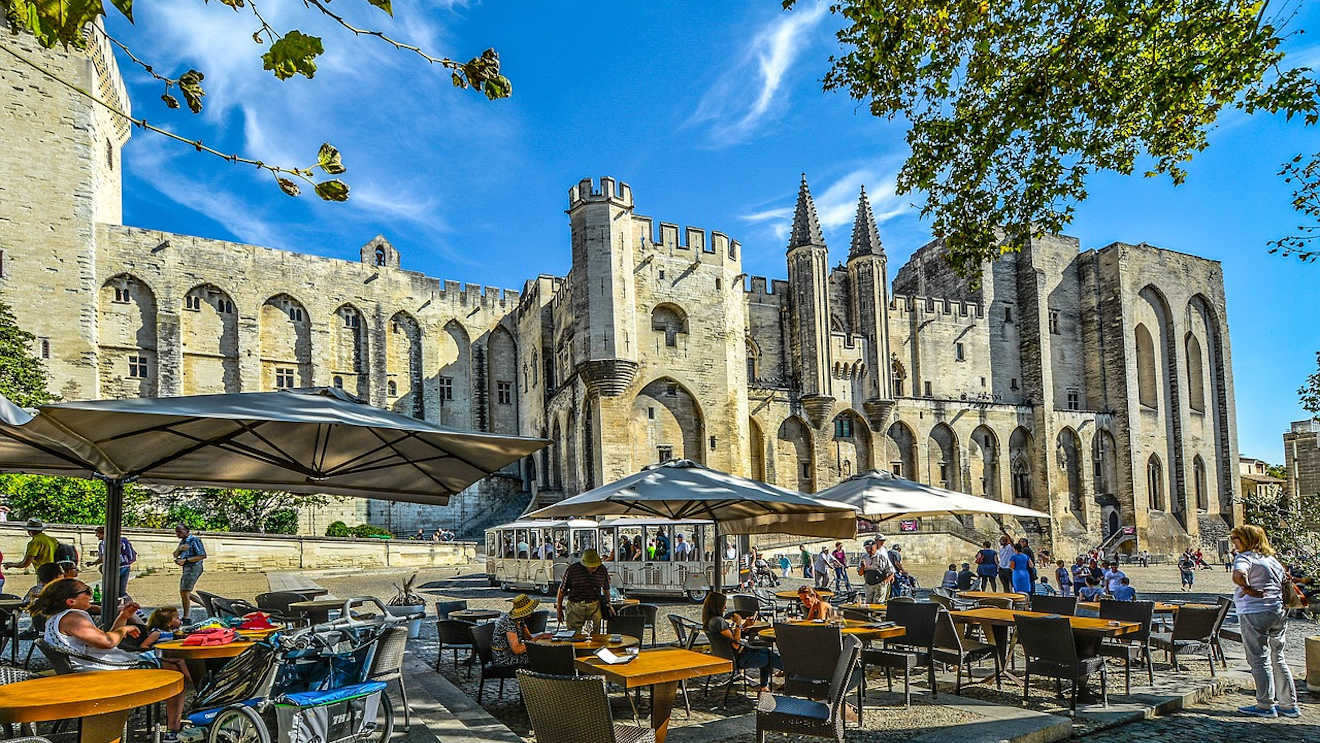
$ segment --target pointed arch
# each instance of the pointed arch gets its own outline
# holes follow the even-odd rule
[[[929,484],[952,490],[962,490],[960,473],[959,446],[956,434],[947,424],[940,422],[932,428],[927,441]]]
[[[678,345],[678,335],[688,335],[688,317],[686,312],[677,304],[666,302],[656,305],[653,309],[651,315],[651,329],[656,332],[656,347],[674,347]]]
[[[762,377],[763,372],[762,367],[762,360],[760,347],[750,335],[745,337],[746,355],[746,363],[747,381],[750,386],[754,386]]]
[[[1013,501],[1029,506],[1033,500],[1033,463],[1035,459],[1032,435],[1022,426],[1018,426],[1012,433],[1009,440],[1009,455]]]
[[[311,339],[310,318],[304,305],[289,294],[281,293],[271,297],[262,304],[260,319],[260,356],[262,389],[267,390],[312,386]]]
[[[784,420],[778,428],[775,445],[776,453],[776,462],[781,476],[778,484],[804,492],[814,492],[816,466],[811,428],[804,420],[796,416],[790,416]]]
[[[906,368],[898,358],[892,358],[890,362],[894,396],[901,397],[905,395]]]
[[[98,361],[101,396],[113,398],[152,397],[157,394],[159,374],[157,359],[158,338],[157,323],[158,308],[155,293],[143,280],[129,273],[122,273],[108,279],[99,290],[98,305]]]
[[[465,327],[458,320],[451,319],[444,324],[443,332],[438,338],[437,358],[438,362],[437,395],[440,411],[440,423],[449,427],[472,429],[471,343],[470,336]],[[562,460],[554,465],[554,472],[562,473]],[[555,479],[556,490],[561,480]]]
[[[687,387],[671,377],[658,377],[642,387],[634,398],[629,420],[629,431],[631,442],[631,471],[640,470],[643,466],[670,458],[685,458],[700,462],[705,462],[704,438],[704,418],[701,407],[695,396]]]
[[[1198,454],[1193,457],[1193,487],[1195,508],[1199,511],[1204,512],[1208,510],[1208,488],[1206,466],[1201,456]]]
[[[1207,462],[1207,467],[1213,469],[1213,476],[1207,475],[1208,487],[1212,483],[1218,494],[1218,511],[1231,519],[1233,514],[1233,478],[1237,463],[1231,455],[1232,449],[1228,426],[1228,403],[1230,396],[1226,387],[1227,364],[1225,357],[1223,321],[1215,305],[1205,295],[1198,293],[1189,298],[1189,315],[1204,326],[1204,346],[1203,351],[1206,393],[1206,409],[1214,431],[1213,462]]]
[[[845,479],[853,474],[875,468],[872,436],[864,418],[851,408],[840,411],[832,421],[833,436],[832,440],[833,454],[832,470],[836,480]]]
[[[763,482],[767,481],[766,462],[765,456],[766,450],[766,444],[762,428],[755,418],[749,416],[749,473],[752,478]]]
[[[970,435],[968,448],[972,490],[973,494],[997,500],[1001,499],[999,484],[1000,471],[999,466],[1000,448],[997,436],[989,426],[983,424],[977,426]]]
[[[391,316],[386,329],[386,368],[387,380],[395,384],[388,392],[387,404],[394,412],[420,419],[425,418],[422,360],[422,337],[420,323],[407,311],[398,311]]]
[[[497,433],[518,434],[518,391],[515,383],[518,364],[518,354],[517,345],[512,335],[503,325],[497,325],[489,334],[487,346],[488,391],[487,398],[490,408],[490,430]]]
[[[332,324],[331,341],[332,346],[329,356],[332,375],[342,381],[344,389],[351,391],[358,397],[365,400],[370,399],[369,349],[367,339],[367,322],[364,313],[352,303],[344,303],[334,311],[335,317]]]
[[[582,419],[582,451],[583,491],[589,490],[597,486],[596,471],[596,443],[595,426],[597,403],[596,398],[589,397],[584,401]]]
[[[1096,495],[1116,495],[1118,484],[1118,469],[1117,446],[1113,434],[1106,429],[1099,429],[1093,437],[1092,442],[1093,474],[1093,488]]]
[[[1188,395],[1188,406],[1193,411],[1204,413],[1206,405],[1205,398],[1204,368],[1200,341],[1189,331],[1185,336],[1185,349],[1187,373]]]
[[[1066,487],[1070,512],[1084,524],[1086,523],[1086,511],[1082,489],[1082,465],[1081,458],[1082,446],[1080,438],[1073,428],[1066,426],[1059,432],[1056,441],[1056,457],[1062,476],[1059,483]]]
[[[1147,460],[1146,471],[1146,486],[1148,498],[1148,509],[1154,511],[1165,511],[1165,493],[1163,467],[1158,454],[1151,454]]]
[[[902,421],[896,421],[887,429],[886,436],[887,455],[886,459],[889,470],[897,476],[912,480],[916,480],[919,475],[917,471],[916,438],[912,428]]]
[[[1158,401],[1159,395],[1156,372],[1154,343],[1150,332],[1143,323],[1138,323],[1134,331],[1135,339],[1138,395],[1139,401],[1142,406],[1153,409],[1159,409]]]
[[[229,293],[212,284],[204,283],[193,287],[185,294],[180,319],[180,336],[182,356],[182,393],[186,395],[232,393],[241,391],[239,366],[238,311]]]
[[[561,423],[559,416],[555,416],[550,448],[551,452],[551,485],[554,490],[563,490],[564,486],[563,454],[564,444]]]

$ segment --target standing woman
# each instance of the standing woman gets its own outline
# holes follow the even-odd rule
[[[1012,592],[1028,594],[1032,593],[1032,575],[1033,567],[1031,558],[1024,551],[1024,545],[1020,542],[1013,544],[1014,554],[1008,559],[1011,571]]]
[[[1232,578],[1237,587],[1234,600],[1240,624],[1243,644],[1256,687],[1256,704],[1238,708],[1245,715],[1260,717],[1299,717],[1296,689],[1292,675],[1283,655],[1285,644],[1286,614],[1283,604],[1282,585],[1286,571],[1276,558],[1263,529],[1255,525],[1244,524],[1232,529],[1229,539],[1237,553],[1232,566]]]

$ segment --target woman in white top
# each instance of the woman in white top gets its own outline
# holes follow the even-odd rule
[[[100,630],[87,611],[92,606],[92,590],[83,582],[74,578],[54,580],[45,586],[31,608],[33,615],[39,614],[47,618],[43,638],[46,643],[57,649],[65,650],[80,657],[70,657],[70,663],[76,671],[127,669],[144,660],[140,655],[117,648],[125,636],[138,637],[141,628],[127,623],[140,606],[130,601],[121,610],[109,631]],[[184,697],[182,692],[167,701],[168,728],[176,733],[180,728]]]
[[[1286,614],[1283,606],[1282,589],[1285,570],[1276,558],[1263,529],[1255,525],[1240,525],[1231,531],[1230,540],[1237,553],[1232,565],[1232,578],[1237,587],[1234,599],[1244,646],[1256,687],[1256,704],[1238,708],[1242,714],[1259,717],[1300,717],[1294,680],[1283,655],[1285,643]]]

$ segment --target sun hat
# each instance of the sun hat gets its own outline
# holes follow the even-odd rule
[[[603,563],[596,549],[587,549],[583,551],[580,562],[587,568],[592,568],[600,566]]]
[[[883,535],[877,535],[874,539],[873,541],[877,543],[886,541],[886,537]]]
[[[45,525],[41,520],[33,518],[35,519],[29,519],[26,523],[26,530],[39,532],[44,531]]]
[[[539,605],[539,601],[531,598],[525,594],[518,594],[512,601],[512,607],[509,612],[510,619],[520,619],[525,617],[532,613]]]

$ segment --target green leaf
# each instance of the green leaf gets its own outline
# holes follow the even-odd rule
[[[342,164],[339,151],[329,143],[323,143],[318,153],[318,166],[328,174],[335,175],[345,172],[345,168]]]
[[[133,0],[111,0],[112,4],[131,22],[133,22]]]
[[[316,71],[315,58],[325,52],[320,37],[306,35],[295,29],[290,31],[275,42],[262,57],[265,69],[270,70],[281,80],[287,79],[297,74],[301,74],[308,78],[313,78]]]
[[[328,201],[342,202],[347,200],[349,196],[349,186],[338,179],[333,179],[315,184],[315,192],[321,198]]]
[[[166,93],[161,96],[162,100],[169,109],[178,109],[180,105],[177,99],[173,95]]]
[[[296,197],[300,195],[300,187],[292,180],[282,177],[277,177],[277,181],[281,189],[289,196]]]
[[[245,6],[245,0],[218,0],[222,3],[232,8],[236,11]]]
[[[5,0],[6,16],[13,19],[32,33],[43,47],[52,48],[57,42],[65,47],[82,48],[85,44],[85,28],[104,12],[102,0]]]
[[[190,110],[195,114],[200,113],[203,107],[202,98],[206,95],[200,83],[204,78],[204,74],[194,69],[190,69],[180,77],[178,83],[180,91],[184,97]]]
[[[493,100],[509,97],[512,91],[512,86],[510,81],[502,75],[497,75],[492,78],[486,80],[483,84],[482,90],[488,99]]]
[[[372,5],[382,10],[391,16],[393,15],[391,3],[391,0],[366,0]]]

